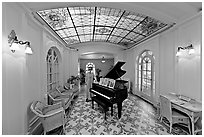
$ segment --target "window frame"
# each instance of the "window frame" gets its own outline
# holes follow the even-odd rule
[[[59,56],[60,56],[58,52],[55,48],[50,48],[47,53],[46,61],[47,63],[47,90],[48,92],[53,89],[59,86],[60,81],[59,78],[60,73],[59,68],[60,63],[59,62]]]

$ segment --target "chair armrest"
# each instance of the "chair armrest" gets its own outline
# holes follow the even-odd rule
[[[61,98],[54,98],[49,94],[48,94],[52,101],[58,101],[56,102],[62,101],[63,98],[59,97]]]
[[[61,113],[63,113],[65,116],[65,113],[63,107],[60,108],[63,108],[50,114],[47,114],[43,115],[43,118],[47,118],[58,114]]]
[[[60,95],[61,94],[63,94],[61,93],[65,91],[65,89],[61,90],[57,88],[56,89]]]
[[[60,108],[61,106],[62,108],[62,102],[58,102],[60,103],[56,103],[52,105],[48,105],[44,107],[43,112],[46,113],[49,111]]]
[[[34,114],[35,114],[39,117],[44,117],[44,115],[37,112],[36,111],[33,107],[33,103],[30,107],[30,108]]]
[[[69,94],[61,94],[60,99],[66,98],[70,98],[71,96],[71,94],[67,93]]]

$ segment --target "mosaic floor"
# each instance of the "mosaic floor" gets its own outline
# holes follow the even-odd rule
[[[107,113],[107,120],[104,119],[104,114],[101,109],[95,102],[93,110],[91,106],[91,102],[85,102],[85,98],[84,94],[80,94],[75,103],[70,113],[67,117],[66,128],[65,135],[169,135],[169,128],[162,123],[157,120],[156,110],[149,104],[138,97],[130,94],[127,99],[123,101],[122,114],[120,119],[117,118],[117,107],[118,106],[114,105],[114,113],[112,117],[109,110]],[[178,126],[173,126],[173,134],[189,134],[182,129]]]

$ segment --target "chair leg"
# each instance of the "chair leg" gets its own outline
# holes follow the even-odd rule
[[[188,124],[189,134],[191,135],[192,134],[191,131],[190,121]],[[193,132],[193,131],[192,130],[192,132]]]
[[[113,116],[113,104],[111,107],[111,116]]]
[[[170,122],[170,134],[172,130],[172,122]]]
[[[94,109],[94,102],[92,98],[92,109]]]
[[[163,118],[161,115],[160,120],[161,123],[163,119]]]
[[[63,124],[63,133],[65,136],[65,126]]]

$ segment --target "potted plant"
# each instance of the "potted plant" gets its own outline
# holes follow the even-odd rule
[[[85,83],[85,71],[84,70],[80,68],[80,83],[81,85]]]
[[[101,76],[100,75],[101,69],[98,68],[94,71],[96,71],[96,78],[99,83]]]

